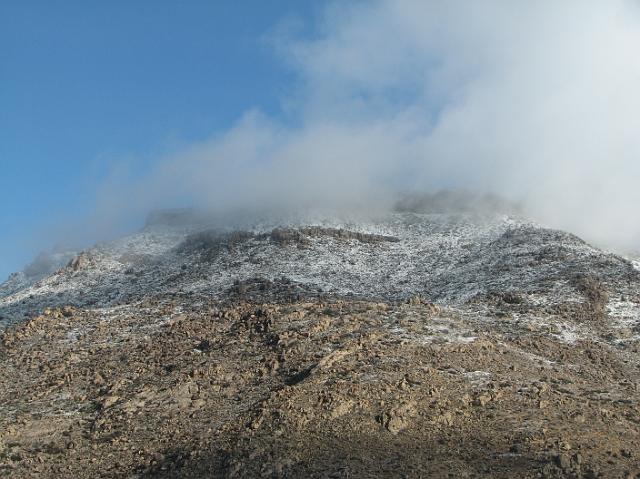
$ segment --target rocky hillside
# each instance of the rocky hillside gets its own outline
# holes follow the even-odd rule
[[[546,229],[515,214],[486,214],[472,209],[436,212],[413,201],[404,203],[396,212],[365,219],[327,217],[283,218],[220,225],[186,210],[153,214],[141,232],[70,256],[61,255],[12,276],[0,289],[0,363],[0,475],[19,477],[640,477],[640,274],[636,263],[593,247],[569,233]]]

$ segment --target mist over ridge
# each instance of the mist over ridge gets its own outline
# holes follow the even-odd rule
[[[296,81],[282,101],[289,113],[285,122],[256,111],[247,112],[231,129],[167,157],[143,179],[119,178],[103,186],[98,198],[98,217],[117,218],[125,211],[145,210],[187,202],[213,211],[270,207],[385,207],[401,192],[458,189],[496,194],[522,204],[525,212],[552,226],[564,228],[604,245],[632,247],[639,243],[640,224],[633,220],[636,205],[640,204],[640,136],[640,91],[640,61],[633,46],[640,44],[640,9],[636,0],[515,2],[492,0],[478,3],[419,1],[332,4],[325,11],[311,38],[301,38],[284,28],[276,28],[270,38],[286,66],[295,73]]]

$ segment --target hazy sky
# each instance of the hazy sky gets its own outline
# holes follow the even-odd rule
[[[64,2],[65,10],[46,6],[51,2],[3,2],[0,10],[1,80],[0,156],[2,163],[0,226],[0,276],[24,262],[43,242],[34,231],[55,237],[71,227],[71,236],[83,233],[103,234],[136,220],[148,208],[192,203],[215,209],[277,205],[361,206],[382,203],[400,189],[463,188],[495,192],[526,203],[530,213],[549,225],[565,228],[600,243],[628,247],[640,244],[640,227],[635,210],[640,202],[640,54],[640,6],[638,0],[380,0],[365,2],[224,2],[102,2],[100,8],[86,2]]]

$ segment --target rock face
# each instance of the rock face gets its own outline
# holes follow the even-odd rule
[[[0,321],[4,328],[0,344],[0,475],[20,477],[640,477],[640,275],[632,262],[592,247],[573,235],[544,228],[514,216],[422,213],[410,205],[401,212],[364,220],[262,221],[227,230],[189,221],[157,219],[137,234],[85,251],[51,274],[29,282],[23,275],[0,287]]]
[[[179,208],[175,209],[170,209],[156,210],[150,213],[147,218],[145,224],[147,228],[160,226],[173,227],[188,227],[200,219],[198,214],[191,209],[187,208]]]
[[[373,298],[399,302],[418,295],[435,303],[458,305],[473,301],[484,306],[487,295],[508,293],[522,298],[521,310],[530,305],[570,309],[582,300],[584,293],[576,278],[585,275],[615,292],[604,304],[618,306],[618,310],[634,310],[633,303],[620,299],[634,296],[639,273],[629,261],[591,247],[573,235],[543,228],[516,217],[495,215],[488,217],[466,214],[446,214],[395,213],[365,221],[320,220],[311,225],[305,223],[263,222],[248,223],[236,230],[213,229],[198,222],[189,228],[163,225],[150,226],[141,232],[111,243],[100,245],[77,255],[65,267],[37,280],[8,283],[0,287],[0,327],[32,317],[47,307],[71,304],[81,307],[102,308],[130,304],[150,295],[177,294],[205,295],[223,300],[237,283],[260,278],[266,282],[286,280],[312,296]]]

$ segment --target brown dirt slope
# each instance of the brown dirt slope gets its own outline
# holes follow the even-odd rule
[[[595,338],[566,343],[542,328],[520,327],[506,316],[489,323],[452,309],[442,308],[417,299],[404,304],[363,301],[316,300],[289,304],[225,303],[203,300],[184,303],[172,297],[159,297],[128,307],[105,310],[57,309],[3,332],[0,350],[0,476],[14,478],[281,477],[286,478],[373,477],[640,477],[640,427],[638,350]]]

